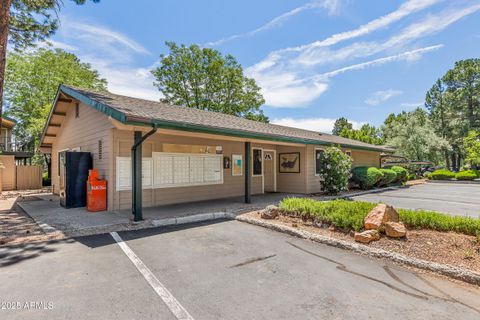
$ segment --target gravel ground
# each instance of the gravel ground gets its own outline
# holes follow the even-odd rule
[[[63,238],[63,234],[56,232],[46,235],[41,228],[27,215],[23,211],[17,204],[17,201],[22,201],[22,199],[18,197],[7,197],[0,200],[0,246],[8,244],[8,245],[32,242],[54,240]],[[29,201],[25,199],[24,201]]]
[[[480,242],[475,237],[451,232],[447,233],[429,230],[409,230],[406,239],[401,240],[397,239],[388,238],[384,236],[378,241],[371,242],[369,246],[399,253],[410,257],[467,269],[480,273]],[[312,225],[311,221],[304,222],[299,218],[281,215],[275,219],[266,221],[291,227],[294,226],[302,230],[351,242],[355,242],[351,235],[343,232],[330,230],[326,228],[319,228]],[[260,215],[257,211],[246,213],[247,216],[261,220]]]

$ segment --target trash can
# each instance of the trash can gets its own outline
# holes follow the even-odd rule
[[[89,170],[89,174],[87,182],[87,210],[91,212],[105,211],[107,208],[107,180],[100,180],[99,177],[98,170],[93,169]]]

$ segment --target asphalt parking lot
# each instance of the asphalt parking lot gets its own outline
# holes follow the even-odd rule
[[[480,184],[425,183],[427,184],[416,185],[406,188],[359,196],[352,198],[355,200],[374,202],[383,202],[401,208],[431,210],[446,213],[453,215],[469,216],[473,217],[480,218]]]
[[[422,274],[379,260],[373,259],[236,221],[224,222],[118,233],[117,243],[110,234],[93,236],[46,244],[0,248],[0,294],[2,305],[6,302],[42,302],[51,307],[43,309],[22,307],[17,310],[0,310],[0,319],[438,319],[480,319],[480,289],[427,274]]]

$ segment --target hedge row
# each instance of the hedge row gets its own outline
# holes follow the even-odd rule
[[[352,180],[358,184],[362,189],[369,189],[375,186],[381,187],[386,186],[393,183],[399,182],[403,182],[407,181],[409,175],[407,170],[398,166],[394,166],[388,169],[379,169],[375,167],[357,167],[352,170]]]
[[[306,198],[285,198],[280,202],[279,207],[285,212],[300,215],[308,219],[315,219],[320,223],[326,223],[331,224],[340,229],[347,231],[352,230],[359,231],[363,230],[363,223],[365,217],[377,204],[368,202],[356,201],[338,200],[330,201],[318,201]],[[453,216],[436,212],[421,210],[399,209],[400,220],[409,228],[420,229],[428,229],[445,232],[452,231],[469,235],[480,236],[480,219],[461,216]]]
[[[457,173],[455,173],[445,169],[441,169],[433,172],[427,175],[428,178],[432,180],[447,180],[454,179],[454,178],[458,180],[473,180],[479,178],[480,178],[480,171],[478,170],[469,170],[461,171]]]
[[[461,171],[456,174],[455,177],[458,180],[473,180],[479,178],[480,178],[480,171],[478,170],[464,170],[466,171]]]

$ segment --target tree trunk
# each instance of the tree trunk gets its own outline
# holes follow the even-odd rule
[[[447,169],[451,169],[450,162],[449,153],[446,149],[444,153],[445,159],[445,164]]]
[[[455,152],[452,152],[451,156],[452,168],[453,171],[456,171],[456,167],[455,169],[456,163],[456,156]]]
[[[6,62],[6,57],[8,40],[9,26],[10,8],[12,0],[0,0],[0,128],[2,127],[3,107],[3,100],[4,82]]]

